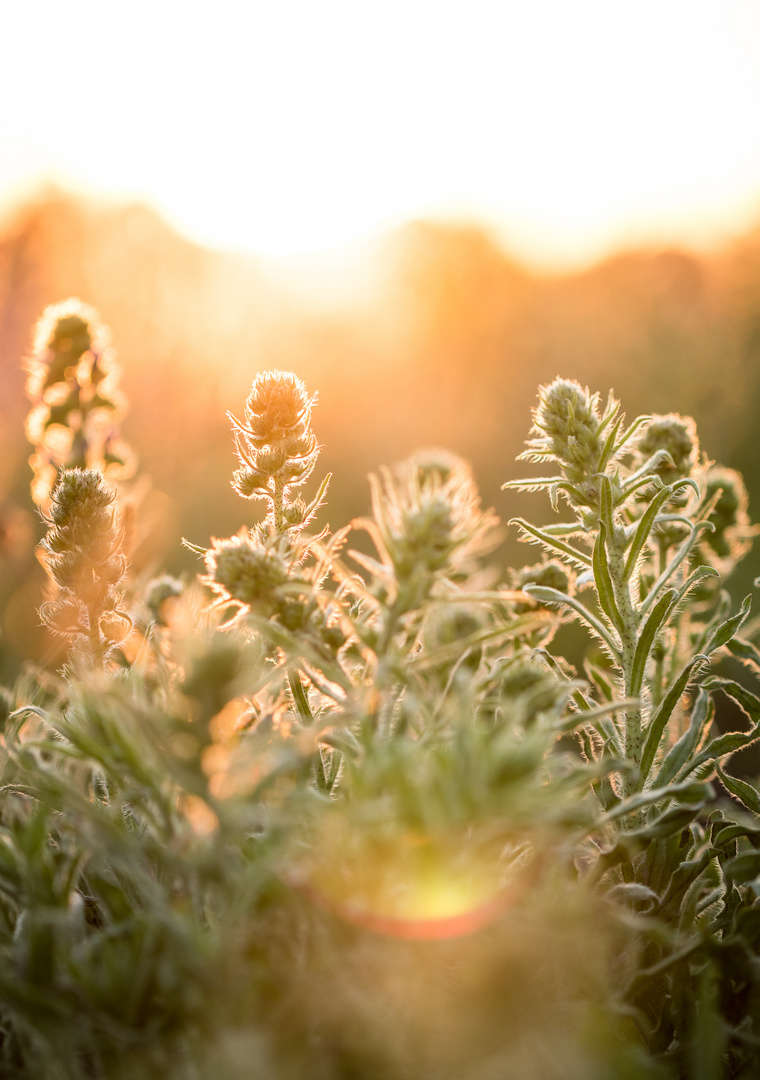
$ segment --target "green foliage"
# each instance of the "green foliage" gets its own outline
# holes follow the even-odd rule
[[[598,396],[565,379],[541,389],[527,457],[557,463],[558,474],[506,485],[547,490],[563,521],[540,528],[520,519],[522,536],[552,556],[497,586],[483,559],[494,542],[494,515],[483,511],[469,468],[452,456],[416,457],[371,479],[372,516],[360,523],[375,551],[348,547],[349,531],[308,533],[326,493],[325,480],[309,504],[294,495],[315,469],[318,452],[307,391],[295,376],[271,371],[256,377],[242,423],[232,419],[241,464],[232,483],[242,496],[265,501],[264,519],[201,550],[206,571],[192,587],[163,577],[132,603],[133,635],[122,640],[103,629],[107,614],[127,619],[113,499],[96,471],[63,471],[42,550],[58,592],[43,613],[55,625],[72,609],[71,640],[90,642],[92,663],[72,662],[57,681],[23,682],[6,699],[0,762],[0,1059],[4,1076],[57,1080],[224,1077],[523,1078],[530,1080],[750,1077],[760,1065],[760,793],[750,778],[734,776],[730,756],[760,738],[760,696],[711,666],[727,652],[758,669],[747,602],[734,614],[719,579],[746,549],[750,532],[738,479],[704,472],[692,420],[642,417],[626,428],[614,397],[600,414]],[[581,678],[555,650],[555,630],[570,618],[586,626],[594,651]],[[722,733],[714,727],[716,694],[730,697],[746,715],[746,730]]]

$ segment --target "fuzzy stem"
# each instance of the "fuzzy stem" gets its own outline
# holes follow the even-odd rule
[[[99,625],[99,610],[94,606],[87,608],[88,624],[88,638],[94,667],[102,670],[105,666],[105,650],[102,636]]]
[[[286,531],[284,512],[284,482],[280,476],[274,475],[274,491],[272,497],[272,507],[274,524],[276,537],[280,538]]]
[[[625,573],[626,562],[625,555],[626,541],[625,530],[615,525],[607,539],[607,553],[610,576],[621,621],[619,633],[621,644],[621,663],[625,698],[636,696],[633,692],[633,667],[637,644],[639,619],[631,596],[630,585]],[[632,708],[624,712],[625,736],[625,757],[636,765],[640,765],[643,748],[642,715],[640,708]],[[626,774],[623,778],[623,793],[625,797],[637,790],[637,777]]]

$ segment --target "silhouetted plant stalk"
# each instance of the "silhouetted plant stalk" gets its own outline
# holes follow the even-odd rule
[[[27,437],[36,449],[30,460],[33,469],[32,498],[43,510],[47,509],[53,488],[63,468],[94,468],[114,480],[126,478],[133,470],[133,455],[121,437],[118,424],[125,410],[125,401],[118,389],[119,374],[114,351],[109,345],[109,332],[94,310],[77,299],[71,298],[45,310],[36,327],[32,354],[27,363],[27,393],[32,403],[26,426]]]
[[[42,560],[56,589],[55,597],[41,606],[40,613],[43,622],[54,632],[67,638],[75,647],[78,654],[87,653],[93,667],[102,668],[114,648],[125,640],[132,628],[132,619],[123,606],[123,581],[126,571],[126,559],[122,550],[122,534],[113,504],[114,495],[96,470],[64,469],[52,493],[49,513],[46,517],[48,532],[40,546]]]

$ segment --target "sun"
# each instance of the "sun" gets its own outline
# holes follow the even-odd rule
[[[465,218],[488,226],[519,256],[543,264],[584,261],[619,243],[694,236],[699,242],[745,226],[760,208],[760,140],[753,137],[760,76],[753,46],[760,30],[758,6],[749,1],[644,0],[634,8],[598,0],[535,0],[531,5],[479,0],[467,5],[429,0],[386,0],[382,5],[303,0],[222,0],[209,12],[135,0],[127,20],[120,10],[88,0],[72,0],[66,5],[16,5],[4,25],[5,54],[0,93],[15,104],[0,115],[0,195],[44,173],[82,190],[146,199],[189,235],[206,243],[282,258],[334,250],[413,217]]]

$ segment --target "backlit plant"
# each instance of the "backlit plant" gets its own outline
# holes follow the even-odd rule
[[[59,468],[41,554],[58,591],[40,612],[47,625],[71,640],[73,657],[58,682],[24,680],[1,701],[6,718],[0,760],[0,1059],[5,1076],[59,1080],[163,1075],[171,1080],[314,1077],[569,1080],[752,1077],[760,1065],[760,793],[728,768],[731,755],[759,738],[760,697],[713,665],[729,652],[756,673],[760,654],[747,633],[749,600],[735,614],[720,582],[752,542],[740,476],[703,460],[692,420],[673,414],[624,422],[619,405],[562,378],[541,389],[525,457],[553,465],[553,473],[505,485],[546,491],[561,520],[544,527],[519,518],[521,536],[545,550],[542,562],[511,570],[503,586],[486,560],[497,539],[495,514],[483,509],[467,463],[443,451],[419,454],[370,478],[371,513],[352,527],[370,538],[372,552],[351,543],[351,529],[315,529],[330,477],[303,496],[320,451],[312,427],[313,399],[295,375],[273,371],[257,374],[241,420],[231,417],[239,462],[232,484],[242,497],[264,504],[261,519],[199,550],[204,568],[193,586],[158,577],[141,603],[124,600],[121,534],[110,491],[96,468]],[[558,652],[556,630],[571,619],[589,631],[589,648],[580,673]],[[732,698],[747,715],[747,730],[722,733],[714,727],[715,691]],[[140,646],[116,650],[135,622]]]
[[[115,479],[128,475],[133,466],[131,452],[121,437],[118,424],[126,405],[118,387],[118,372],[114,351],[109,344],[109,333],[94,310],[74,297],[45,309],[36,327],[32,354],[27,363],[27,393],[32,403],[26,426],[27,436],[36,449],[30,460],[33,469],[32,498],[45,510],[62,468],[94,468]]]

